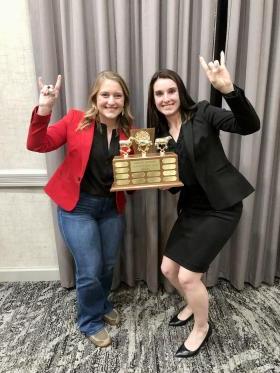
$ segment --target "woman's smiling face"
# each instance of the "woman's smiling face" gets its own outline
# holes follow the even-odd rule
[[[153,89],[154,91],[154,99],[157,110],[168,118],[170,116],[174,116],[180,112],[180,100],[179,93],[177,85],[173,80],[166,78],[160,78],[155,81]]]
[[[109,79],[105,79],[102,83],[98,92],[97,97],[96,105],[99,113],[99,117],[101,122],[106,122],[106,119],[113,120],[117,118],[122,112],[124,105],[125,97],[121,85],[117,82]]]

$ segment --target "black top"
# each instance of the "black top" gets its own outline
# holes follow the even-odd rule
[[[188,156],[185,146],[184,141],[182,129],[182,127],[181,127],[179,135],[177,142],[173,138],[169,141],[168,146],[168,151],[175,152],[178,156],[178,163],[179,175],[180,179],[183,183],[185,185],[189,186],[198,184],[190,159]],[[183,122],[182,126],[188,124],[184,123]]]
[[[112,132],[112,136],[109,148],[108,150],[107,131],[107,126],[104,124],[95,124],[95,129],[93,142],[92,144],[88,162],[84,176],[81,183],[81,191],[89,193],[95,196],[109,197],[114,195],[109,191],[113,182],[113,172],[112,161],[114,156],[119,155],[119,136],[115,128]]]

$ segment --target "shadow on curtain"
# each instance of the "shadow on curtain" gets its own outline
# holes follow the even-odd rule
[[[117,70],[125,79],[130,89],[132,106],[137,127],[144,127],[149,79],[157,69],[166,67],[178,71],[193,98],[198,100],[210,98],[210,86],[199,67],[198,56],[202,55],[209,61],[212,57],[217,2],[205,0],[92,0],[78,2],[74,0],[28,0],[29,4],[36,73],[44,77],[45,81],[54,81],[58,73],[63,74],[64,82],[59,103],[52,117],[53,122],[65,114],[70,107],[85,109],[90,88],[98,72],[106,69]],[[279,3],[260,1],[252,7],[252,1],[229,1],[227,48],[227,60],[229,69],[238,84],[245,89],[261,118],[263,124],[262,131],[247,138],[241,138],[235,135],[221,134],[225,149],[230,159],[257,188],[256,193],[245,201],[242,220],[237,231],[210,268],[205,278],[207,285],[213,286],[219,277],[227,278],[236,288],[241,289],[246,281],[257,287],[262,281],[272,284],[276,275],[280,275],[279,242],[280,202],[279,141],[280,131],[277,125],[279,114],[279,99],[280,79],[276,66],[280,66]],[[126,213],[126,234],[118,266],[115,271],[114,288],[122,281],[133,287],[138,280],[144,280],[151,291],[156,291],[163,281],[165,288],[171,290],[170,285],[162,279],[159,268],[165,243],[176,216],[176,198],[167,192],[145,191],[129,196]],[[72,287],[74,283],[72,260],[59,235],[56,222],[56,210],[53,206],[61,282],[63,287]],[[47,155],[48,173],[52,173],[63,157],[63,150]]]

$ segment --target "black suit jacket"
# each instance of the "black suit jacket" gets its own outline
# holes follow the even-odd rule
[[[260,129],[260,121],[254,109],[250,103],[246,98],[242,89],[236,87],[233,93],[224,96],[231,110],[226,110],[212,106],[206,101],[199,102],[197,105],[197,110],[190,121],[182,125],[183,135],[187,151],[192,163],[197,179],[204,190],[212,207],[217,210],[221,210],[229,207],[239,202],[254,191],[253,187],[237,169],[230,163],[225,154],[219,136],[219,130],[246,135],[256,132]],[[184,204],[184,196],[185,190],[182,189],[178,204],[178,212]]]

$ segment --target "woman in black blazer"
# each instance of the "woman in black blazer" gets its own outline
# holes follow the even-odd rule
[[[194,316],[194,326],[189,336],[176,353],[175,357],[189,357],[195,355],[210,336],[212,329],[208,321],[208,294],[205,286],[201,280],[203,274],[235,230],[242,212],[242,200],[255,190],[250,184],[229,161],[224,152],[219,136],[219,130],[246,135],[258,131],[260,127],[259,119],[254,109],[245,96],[243,91],[233,84],[224,61],[224,53],[222,52],[220,61],[209,62],[208,66],[201,56],[200,62],[211,84],[222,93],[231,110],[225,110],[212,106],[206,101],[195,103],[190,96],[178,74],[170,70],[162,70],[155,73],[152,78],[149,87],[147,121],[149,127],[155,127],[156,137],[171,135],[169,150],[178,153],[179,172],[180,178],[184,185],[180,190],[178,205],[178,216],[168,240],[161,268],[162,272],[187,301],[187,305],[171,319],[169,325],[174,326],[184,325]],[[171,192],[179,191],[174,188]]]

